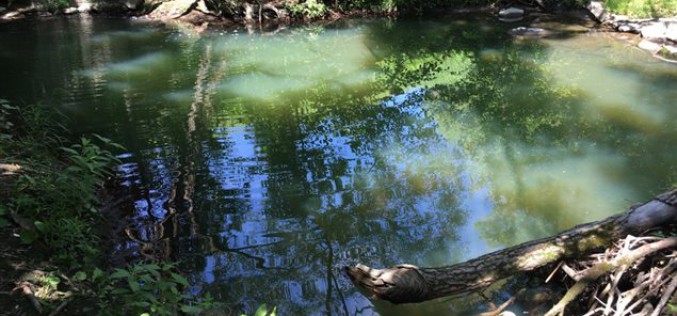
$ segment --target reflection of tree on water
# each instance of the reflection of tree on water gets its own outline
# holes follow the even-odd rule
[[[250,125],[257,143],[270,146],[259,154],[266,160],[250,171],[266,173],[265,184],[250,192],[240,192],[238,199],[240,206],[209,212],[215,214],[228,213],[233,222],[210,227],[207,234],[223,236],[215,241],[216,248],[226,251],[208,257],[228,269],[210,268],[217,278],[222,278],[218,288],[225,298],[241,297],[255,302],[259,299],[274,303],[276,299],[291,296],[302,301],[294,301],[299,307],[308,304],[316,307],[304,309],[322,311],[317,293],[325,293],[325,309],[329,300],[337,300],[347,288],[352,289],[345,279],[336,279],[340,267],[358,258],[370,258],[384,263],[423,256],[429,249],[444,248],[444,242],[454,238],[452,226],[462,223],[464,217],[456,212],[448,212],[447,206],[455,201],[455,191],[447,178],[422,175],[406,174],[407,167],[391,167],[387,157],[379,157],[379,151],[388,143],[407,142],[411,151],[427,152],[428,142],[436,138],[432,127],[420,113],[410,113],[413,106],[406,104],[370,104],[368,99],[361,98],[350,101],[328,98],[328,91],[319,91],[323,105],[306,109],[313,99],[304,99],[299,107],[293,106],[271,113],[258,109],[262,115],[253,116]],[[249,253],[264,258],[266,263],[257,269],[254,262],[225,250],[234,245],[244,246],[253,243],[267,246],[250,249]],[[228,178],[228,169],[210,168],[215,178]],[[271,281],[269,273],[254,273],[255,270],[285,268],[275,273],[275,281]],[[335,309],[325,313],[344,312],[350,307],[343,304],[332,303]],[[263,297],[253,283],[269,289]],[[419,120],[421,128],[411,129],[410,122]],[[411,184],[417,181],[425,184],[417,186]]]
[[[675,139],[674,127],[661,128],[658,133],[649,132],[641,122],[626,115],[591,111],[591,98],[578,89],[557,85],[546,67],[548,47],[536,42],[513,42],[495,25],[479,26],[474,33],[467,33],[452,26],[441,26],[443,36],[428,41],[423,35],[415,46],[391,38],[407,30],[378,29],[376,39],[392,45],[395,52],[407,52],[385,60],[386,82],[393,83],[390,89],[399,90],[409,87],[426,87],[428,92],[420,100],[439,125],[439,131],[447,140],[464,148],[475,183],[480,187],[489,186],[494,204],[492,215],[478,223],[478,228],[486,239],[498,246],[535,238],[582,222],[583,215],[576,211],[581,208],[607,210],[592,218],[601,218],[623,206],[609,203],[608,197],[618,200],[618,196],[643,198],[653,193],[646,191],[648,187],[660,188],[657,182],[669,185],[674,172],[665,179],[666,162],[675,161],[662,147],[666,139]],[[636,170],[632,175],[621,177],[617,173],[628,168]],[[610,185],[617,187],[615,195],[608,192]],[[650,151],[658,154],[646,156]],[[668,114],[664,120],[675,116]]]
[[[132,143],[128,181],[145,196],[137,201],[138,224],[132,233],[146,251],[158,257],[179,259],[201,289],[211,291],[219,300],[252,307],[264,302],[287,314],[342,314],[369,313],[372,306],[341,277],[339,267],[361,261],[382,267],[401,262],[440,264],[465,257],[468,245],[459,245],[459,232],[474,210],[463,204],[474,191],[489,191],[491,214],[477,225],[483,236],[498,247],[524,237],[524,228],[537,235],[577,221],[574,213],[562,220],[560,212],[577,192],[561,190],[575,187],[559,184],[550,167],[584,157],[596,153],[592,145],[605,148],[614,157],[652,148],[660,142],[623,142],[629,130],[587,115],[581,104],[585,96],[572,89],[555,86],[542,64],[548,47],[538,44],[514,44],[496,25],[474,28],[446,23],[441,30],[421,33],[420,28],[376,23],[369,25],[371,55],[379,60],[380,78],[367,84],[348,84],[334,74],[311,85],[288,83],[283,90],[263,89],[267,97],[237,91],[242,85],[255,83],[251,78],[274,80],[294,77],[277,68],[255,66],[248,60],[238,63],[207,41],[174,43],[173,67],[148,66],[162,75],[151,78],[138,75],[127,78],[126,100],[126,111],[114,129]],[[376,307],[387,314],[451,308],[456,302],[442,306]],[[147,101],[144,88],[167,98],[159,102]],[[314,65],[307,59],[291,73],[295,76]],[[317,37],[292,43],[312,46]],[[112,81],[122,76],[112,71],[107,78]],[[629,155],[628,161],[637,162],[642,157]],[[389,98],[384,91],[399,91]]]
[[[457,200],[456,171],[450,170],[440,174],[429,173],[423,159],[449,150],[435,132],[435,125],[416,103],[407,103],[405,98],[381,103],[368,89],[356,88],[352,98],[346,99],[345,92],[325,85],[301,93],[306,96],[279,97],[286,102],[259,102],[217,93],[209,89],[228,70],[218,68],[222,61],[207,48],[184,48],[181,59],[196,60],[198,66],[189,99],[178,95],[188,107],[147,107],[143,116],[129,116],[130,134],[136,129],[138,142],[132,150],[137,165],[130,167],[129,181],[138,183],[147,197],[137,202],[139,223],[130,233],[139,243],[140,249],[159,258],[175,258],[181,260],[184,269],[196,272],[194,281],[213,284],[205,286],[218,298],[227,302],[255,305],[264,302],[279,306],[278,310],[306,314],[311,310],[321,314],[345,314],[364,307],[364,298],[356,294],[347,280],[338,276],[340,268],[359,258],[384,264],[423,257],[433,249],[442,249],[455,238],[453,227],[464,222],[464,213],[447,211]],[[131,106],[144,100],[135,99],[133,89],[129,93]],[[436,151],[429,150],[430,142],[440,143]],[[172,83],[171,91],[188,83]]]

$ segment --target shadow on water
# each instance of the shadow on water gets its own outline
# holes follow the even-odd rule
[[[130,215],[134,224],[125,230],[130,242],[119,246],[121,255],[147,260],[180,260],[182,269],[190,273],[195,292],[208,292],[237,311],[252,312],[260,303],[277,306],[280,314],[325,315],[363,315],[462,314],[482,308],[484,301],[471,297],[400,306],[368,301],[341,273],[341,267],[359,262],[382,267],[404,262],[425,266],[449,264],[615,213],[675,182],[675,146],[674,107],[674,68],[658,67],[650,73],[584,46],[585,59],[561,47],[577,44],[577,30],[544,40],[519,40],[506,34],[515,25],[498,24],[485,17],[446,20],[350,21],[351,26],[292,28],[267,37],[229,29],[200,38],[163,28],[108,21],[82,25],[62,58],[72,61],[2,81],[19,90],[38,81],[57,98],[79,132],[96,132],[121,142],[129,149],[119,173],[136,200]],[[16,50],[32,52],[39,65],[53,62],[52,55],[34,53],[44,45],[75,35],[39,27],[36,43],[23,43]],[[593,85],[600,80],[636,92],[618,97],[618,90],[607,91]],[[16,34],[0,32],[0,40],[18,41]],[[632,81],[618,78],[617,72],[636,73]],[[581,59],[586,67],[576,68],[572,61]],[[637,113],[648,113],[644,121]]]

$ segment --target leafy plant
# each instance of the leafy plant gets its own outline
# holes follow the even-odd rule
[[[315,0],[306,0],[303,2],[298,2],[286,0],[285,5],[291,16],[304,18],[308,18],[313,19],[322,17],[326,12],[326,8],[324,4]]]
[[[215,303],[213,299],[208,293],[198,301],[196,297],[185,292],[189,285],[188,279],[175,272],[176,264],[171,264],[138,264],[125,269],[116,269],[113,273],[106,275],[100,270],[96,270],[92,275],[92,280],[97,281],[101,285],[98,295],[102,303],[101,310],[105,311],[113,309],[117,314],[130,315],[175,315],[179,312],[187,314],[196,314],[213,307]],[[82,278],[87,276],[82,273],[77,277]]]
[[[276,316],[276,307],[273,307],[273,309],[269,311],[266,304],[261,304],[256,311],[252,316]],[[241,316],[247,316],[246,314],[242,314]]]
[[[656,0],[652,1],[638,0],[606,0],[604,3],[607,8],[614,13],[623,14],[635,17],[660,17],[677,15],[677,0]]]

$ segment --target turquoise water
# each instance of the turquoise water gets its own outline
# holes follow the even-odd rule
[[[210,293],[234,312],[253,312],[260,303],[276,306],[280,315],[391,315],[464,314],[475,306],[476,299],[446,300],[399,306],[372,301],[356,291],[340,268],[359,262],[377,267],[406,263],[432,267],[461,261],[498,249],[612,215],[677,183],[677,88],[677,69],[602,34],[569,31],[541,41],[510,38],[505,31],[520,24],[500,24],[489,18],[422,20],[351,20],[320,26],[289,27],[274,34],[248,33],[246,29],[210,30],[200,36],[180,25],[161,25],[124,20],[80,17],[0,24],[0,96],[17,104],[39,102],[59,108],[69,119],[62,123],[79,134],[99,133],[124,145],[128,150],[119,154],[124,163],[117,171],[132,200],[127,211],[134,224],[125,230],[126,243],[119,246],[120,255],[141,260],[179,260],[196,293]]]

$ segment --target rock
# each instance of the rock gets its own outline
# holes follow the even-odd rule
[[[661,45],[652,41],[645,39],[643,39],[638,45],[639,48],[655,53],[659,51],[662,47]]]
[[[668,40],[670,40],[674,42],[677,42],[677,22],[673,22],[675,23],[669,23],[666,29],[665,36]]]
[[[79,12],[78,8],[74,7],[69,7],[63,10],[63,14],[68,15],[79,13]]]
[[[593,0],[588,4],[587,8],[598,20],[602,20],[605,18],[606,12],[603,5],[601,1]]]
[[[661,56],[662,57],[672,60],[677,60],[677,46],[665,45],[657,51],[657,54]]]
[[[514,17],[499,17],[499,19],[498,20],[502,22],[509,23],[517,22],[522,21],[524,17],[522,16],[518,16]]]
[[[170,1],[164,2],[157,7],[150,15],[153,18],[167,19],[166,18],[172,19],[177,18],[185,14],[190,11],[195,3],[195,0],[174,0]]]
[[[499,17],[504,18],[511,18],[522,17],[525,13],[524,9],[519,8],[515,7],[510,7],[499,11]]]
[[[530,38],[542,38],[547,36],[551,34],[551,32],[545,29],[532,27],[518,27],[511,30],[507,33],[515,37]]]
[[[644,39],[657,40],[661,40],[665,38],[667,29],[664,23],[651,23],[641,28],[640,32]]]
[[[92,11],[93,9],[93,5],[92,3],[84,2],[79,5],[77,9],[79,13],[88,13]]]
[[[6,7],[0,6],[0,13],[4,12],[8,9]]]
[[[130,10],[136,10],[143,2],[143,0],[127,0],[123,1],[123,3],[126,8]]]
[[[621,32],[632,33],[639,33],[639,32],[636,27],[630,24],[622,24],[617,27],[617,31]]]

